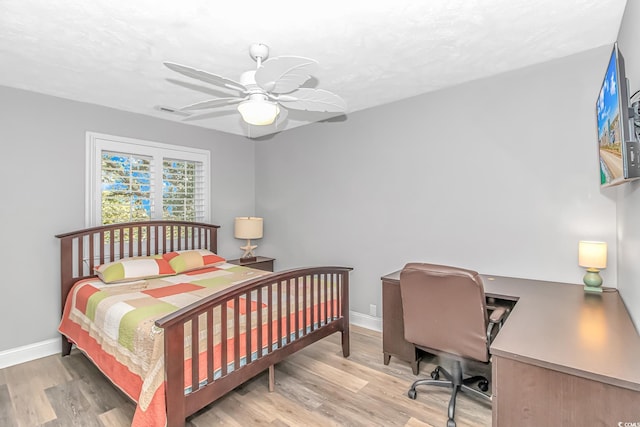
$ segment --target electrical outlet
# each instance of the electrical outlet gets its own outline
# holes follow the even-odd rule
[[[377,306],[374,304],[370,304],[369,311],[369,315],[374,317],[377,316]]]

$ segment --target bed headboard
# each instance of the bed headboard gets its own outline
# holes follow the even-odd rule
[[[57,235],[61,244],[60,256],[61,262],[61,305],[63,309],[68,294],[73,284],[79,280],[95,276],[93,272],[95,267],[105,263],[133,256],[144,256],[161,254],[174,251],[192,249],[207,249],[217,253],[217,225],[191,222],[156,220],[155,221],[123,223],[100,226]]]

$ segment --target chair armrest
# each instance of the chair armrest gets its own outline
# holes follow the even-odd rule
[[[487,346],[489,346],[493,339],[493,334],[494,336],[493,330],[495,325],[498,325],[498,332],[502,325],[503,321],[509,311],[504,307],[498,307],[494,309],[489,317],[489,322],[487,326],[486,336],[487,340]]]
[[[492,323],[496,324],[501,323],[503,319],[507,312],[506,308],[504,307],[497,307],[491,314],[489,318],[489,322]]]

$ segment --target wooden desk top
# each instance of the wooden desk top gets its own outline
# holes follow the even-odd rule
[[[580,285],[486,275],[482,275],[486,295],[511,300],[518,300],[504,325],[491,345],[491,354],[633,390],[640,391],[640,337],[636,331],[619,293],[614,289],[607,289],[601,294],[587,294]],[[388,281],[399,282],[400,270],[381,278]]]

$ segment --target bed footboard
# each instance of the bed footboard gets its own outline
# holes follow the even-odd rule
[[[301,348],[338,331],[342,333],[342,349],[344,358],[349,356],[349,267],[319,267],[292,270],[255,279],[229,288],[158,320],[155,325],[164,329],[164,340],[167,422],[167,426],[183,426],[187,417]]]

